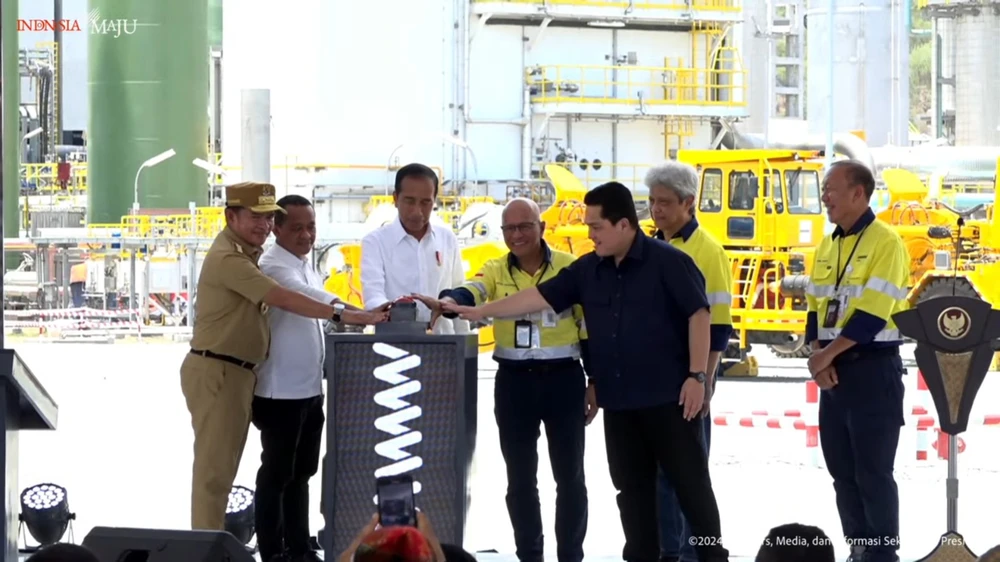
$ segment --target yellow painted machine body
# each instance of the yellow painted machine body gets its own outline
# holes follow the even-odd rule
[[[911,285],[908,298],[912,304],[940,296],[956,295],[982,298],[995,306],[1000,302],[1000,220],[996,213],[996,204],[986,205],[981,211],[985,218],[967,218],[959,225],[960,213],[939,202],[927,197],[928,190],[920,181],[907,172],[900,170],[887,170],[884,175],[891,173],[886,182],[890,189],[896,188],[901,200],[879,215],[896,227],[910,251],[911,263]],[[995,189],[1000,189],[1000,175],[995,180]],[[996,166],[1000,173],[1000,158]],[[891,214],[897,207],[901,212]],[[891,196],[898,194],[890,191]]]
[[[823,237],[825,220],[820,191],[822,164],[816,152],[795,150],[681,150],[676,158],[699,169],[700,187],[695,210],[700,225],[713,235],[727,249],[734,278],[732,314],[741,354],[754,343],[772,345],[779,354],[794,355],[800,352],[805,329],[806,307],[805,298],[781,295],[780,286],[785,277],[807,274],[811,268],[816,247]],[[650,220],[645,226],[651,233],[655,228]]]

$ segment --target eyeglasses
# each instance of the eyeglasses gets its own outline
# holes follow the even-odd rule
[[[510,224],[501,226],[501,230],[506,234],[512,234],[515,232],[528,233],[532,231],[538,224],[537,222],[528,222],[526,223],[522,223],[510,225]]]

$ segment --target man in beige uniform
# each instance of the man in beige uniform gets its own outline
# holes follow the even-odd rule
[[[265,313],[269,305],[306,317],[358,324],[381,322],[386,312],[376,311],[369,312],[346,310],[343,304],[323,303],[281,287],[258,269],[258,262],[263,245],[272,229],[274,212],[285,212],[276,203],[274,185],[246,181],[226,188],[226,227],[216,238],[204,259],[198,283],[195,319],[191,349],[181,365],[181,386],[191,416],[195,436],[192,487],[192,528],[198,530],[223,530],[228,497],[239,466],[251,419],[251,408],[256,380],[254,369],[267,358],[270,342],[270,333]]]

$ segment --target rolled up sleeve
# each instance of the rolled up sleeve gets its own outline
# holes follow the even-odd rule
[[[577,260],[561,270],[554,277],[538,285],[537,290],[554,311],[559,314],[573,306],[581,304],[581,276],[583,260]]]
[[[681,311],[689,318],[703,309],[710,310],[706,289],[705,278],[692,259],[678,250],[672,257],[663,260],[661,275],[665,281],[666,287]]]
[[[385,274],[384,261],[376,231],[364,237],[361,244],[361,274],[362,296],[365,309],[372,310],[390,301],[385,294]]]
[[[279,285],[276,281],[265,275],[249,257],[243,254],[230,253],[221,257],[220,262],[222,272],[219,277],[222,285],[226,288],[237,293],[255,304],[260,304],[264,299],[267,293]]]
[[[331,303],[338,300],[337,296],[307,283],[296,269],[289,265],[282,263],[278,260],[262,258],[260,264],[261,271],[286,289],[302,294],[320,302]]]

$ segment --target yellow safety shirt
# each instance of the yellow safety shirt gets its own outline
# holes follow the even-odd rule
[[[724,248],[711,234],[700,228],[697,219],[693,218],[667,241],[690,256],[705,278],[707,299],[710,306],[711,320],[711,351],[726,351],[732,332],[732,317],[731,312],[733,280],[730,262]],[[663,231],[657,231],[653,237],[664,240]]]
[[[495,338],[494,359],[518,361],[531,360],[581,359],[581,340],[587,340],[586,330],[581,306],[575,306],[557,315],[552,309],[522,317],[496,318],[493,325]],[[460,287],[441,293],[440,298],[448,296],[463,306],[479,306],[486,302],[503,298],[552,278],[576,259],[572,254],[551,250],[543,240],[542,246],[545,257],[542,265],[534,275],[530,275],[519,268],[517,257],[511,254],[486,262],[478,273]],[[530,347],[515,347],[515,323],[520,320],[530,321],[533,327]]]
[[[847,233],[838,227],[822,240],[816,251],[812,274],[806,292],[808,307],[806,334],[808,343],[817,340],[824,346],[840,335],[857,343],[852,352],[899,345],[903,340],[893,321],[891,314],[909,308],[906,299],[910,264],[909,255],[900,236],[886,224],[876,218],[870,208]]]

